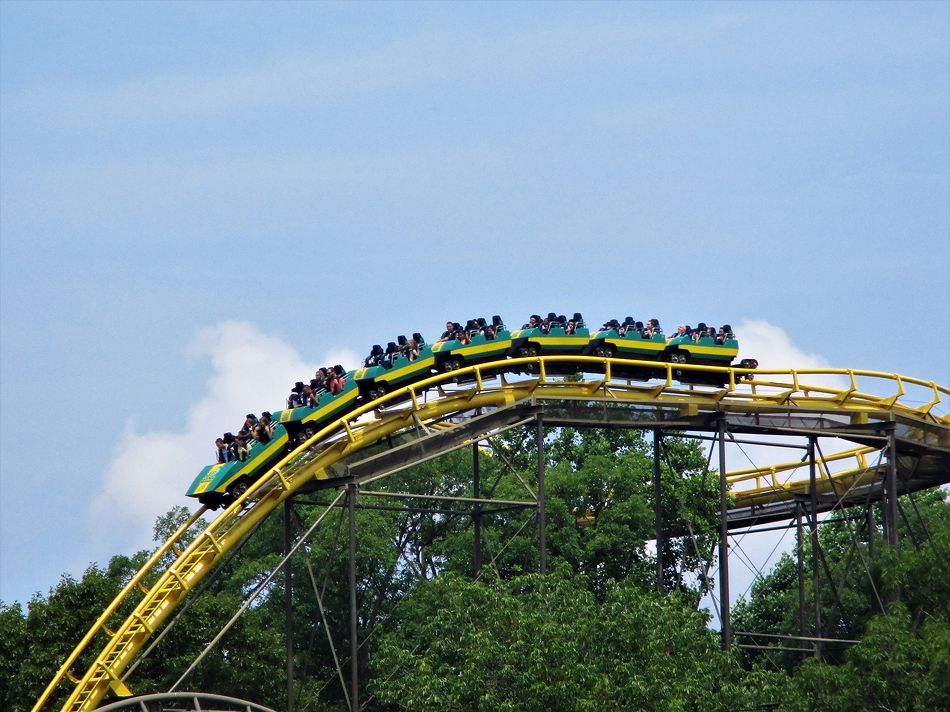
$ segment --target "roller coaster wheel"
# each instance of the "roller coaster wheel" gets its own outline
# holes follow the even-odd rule
[[[308,427],[301,430],[298,434],[297,439],[300,444],[304,443],[308,440],[314,435],[316,431],[312,427]]]
[[[227,491],[232,500],[235,501],[248,490],[249,486],[248,481],[241,479],[228,486]]]
[[[616,350],[614,346],[608,344],[602,347],[603,356],[607,358],[612,358],[616,356]]]
[[[443,372],[448,372],[456,370],[461,367],[461,361],[457,358],[447,358],[443,363],[441,368]]]
[[[370,395],[371,399],[377,399],[383,397],[387,393],[388,389],[387,384],[383,383],[378,383],[375,389],[370,390]]]

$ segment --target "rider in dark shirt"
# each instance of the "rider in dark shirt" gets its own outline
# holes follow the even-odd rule
[[[450,321],[446,323],[446,330],[442,334],[439,341],[447,341],[452,340],[456,338],[456,324]]]
[[[215,442],[216,462],[220,464],[227,462],[228,450],[223,438],[217,438]]]

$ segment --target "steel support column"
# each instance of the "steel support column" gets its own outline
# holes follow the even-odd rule
[[[544,484],[545,466],[544,435],[543,420],[540,412],[536,419],[537,457],[537,483],[538,487],[537,498],[537,510],[539,533],[539,569],[541,574],[546,574],[546,535],[545,512]]]
[[[887,461],[884,502],[886,543],[896,551],[899,547],[898,526],[897,458],[896,435],[894,426],[892,423],[888,430]],[[895,586],[888,596],[890,602],[901,601],[900,588]]]
[[[884,503],[885,507],[885,530],[886,542],[894,548],[898,548],[898,515],[897,492],[896,443],[895,427],[891,426],[888,431],[887,462]]]
[[[722,647],[727,650],[731,648],[731,633],[728,558],[728,529],[727,522],[728,500],[728,488],[726,466],[725,443],[725,416],[720,416],[718,422],[719,475],[720,483],[720,527],[719,550],[720,604],[720,612],[722,632]]]
[[[813,601],[814,635],[819,636],[821,632],[819,550],[817,491],[816,438],[810,435],[808,442],[810,511],[809,519],[812,566]],[[820,642],[815,643],[815,657],[820,660],[822,656]]]
[[[655,429],[653,447],[653,474],[656,546],[656,584],[658,593],[662,594],[664,590],[663,531],[662,503],[661,470],[660,456],[662,435],[660,429]]]
[[[292,599],[292,573],[290,553],[292,544],[292,521],[293,507],[292,502],[290,498],[284,500],[284,530],[283,534],[284,554],[286,561],[283,568],[284,574],[284,610],[286,657],[287,712],[293,712],[294,666],[293,660],[294,646],[293,612]]]
[[[805,580],[804,557],[804,531],[802,517],[802,503],[796,500],[795,507],[797,542],[796,550],[797,568],[798,590],[798,617],[799,637],[805,637]]]
[[[349,623],[350,635],[351,670],[351,691],[350,698],[351,712],[358,712],[360,708],[359,703],[359,652],[357,626],[358,622],[356,576],[356,534],[355,517],[357,492],[355,483],[349,483],[347,487],[347,493],[349,520],[349,535],[348,539],[349,559],[349,569],[348,573],[350,594],[350,619]]]
[[[473,524],[474,532],[473,555],[473,567],[475,577],[479,575],[482,565],[481,528],[482,522],[481,507],[481,503],[476,501],[473,506]],[[476,441],[472,446],[473,480],[473,498],[477,500],[481,498],[480,483],[480,473],[479,450],[478,444]]]

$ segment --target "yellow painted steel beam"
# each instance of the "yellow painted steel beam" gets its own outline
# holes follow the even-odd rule
[[[846,369],[758,370],[579,356],[559,356],[500,360],[437,375],[391,393],[323,426],[314,436],[287,455],[193,540],[164,572],[157,571],[160,560],[176,544],[179,533],[162,546],[111,605],[64,664],[32,711],[40,712],[57,686],[70,678],[70,668],[108,618],[150,572],[160,576],[109,640],[84,676],[77,681],[62,710],[72,712],[92,710],[110,689],[117,689],[116,682],[152,633],[159,629],[179,603],[215,565],[282,502],[311,480],[328,478],[330,466],[396,432],[482,408],[505,407],[530,400],[565,399],[591,403],[618,401],[662,407],[677,406],[690,415],[702,412],[771,413],[778,408],[787,411],[847,413],[854,419],[902,417],[938,427],[941,443],[950,449],[950,414],[934,413],[936,407],[950,404],[950,389],[937,384],[894,374]],[[547,376],[550,365],[575,363],[579,371],[604,372],[594,380],[574,382]],[[692,388],[675,382],[682,372],[716,373],[727,383],[724,387]],[[617,370],[631,366],[651,367],[664,376],[650,384],[615,377]],[[926,389],[931,399],[919,407],[903,401],[906,384]],[[810,377],[841,377],[849,384],[844,388],[804,383]],[[857,388],[858,379],[880,382],[889,395],[879,396]],[[470,389],[445,392],[443,386],[459,378],[470,378],[473,382]],[[536,374],[511,382],[514,372],[531,367]],[[435,388],[439,398],[423,401],[419,395]],[[785,487],[780,490],[760,491],[764,497],[784,495]]]
[[[747,489],[731,490],[736,506],[748,506],[792,499],[797,494],[805,494],[809,492],[810,481],[807,473],[808,461],[797,460],[793,462],[727,472],[727,480],[731,487],[744,482],[754,482],[754,486]],[[838,452],[816,459],[816,488],[819,493],[838,490],[841,486],[845,490],[859,484],[872,481],[877,477],[880,463],[868,465],[873,456],[882,452],[880,448],[870,447],[860,447]],[[853,467],[832,474],[828,463],[838,463],[854,459]],[[779,480],[782,473],[792,475],[796,470],[806,470],[800,479]]]

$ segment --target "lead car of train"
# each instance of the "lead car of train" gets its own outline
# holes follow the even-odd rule
[[[578,312],[570,320],[550,313],[548,320],[537,319],[519,330],[509,330],[498,315],[489,323],[482,319],[471,320],[452,337],[429,344],[416,332],[411,340],[402,335],[385,349],[375,344],[361,368],[346,373],[345,384],[339,393],[322,392],[313,407],[294,407],[275,412],[273,435],[267,443],[253,442],[244,459],[208,465],[197,476],[186,494],[214,509],[229,504],[290,451],[313,436],[324,425],[367,402],[433,375],[479,364],[495,364],[483,376],[503,372],[531,372],[532,366],[505,365],[508,359],[522,357],[588,355],[631,361],[612,366],[613,375],[636,379],[666,378],[666,363],[688,363],[717,366],[731,366],[738,353],[738,342],[726,326],[722,339],[705,334],[696,339],[689,335],[666,338],[660,329],[648,330],[628,317],[623,323],[613,320],[592,333]],[[676,370],[673,375],[684,383],[724,386],[727,377],[723,372]],[[581,369],[577,362],[555,360],[545,367],[548,374],[573,374]],[[744,359],[736,366],[754,370],[759,364],[753,359]],[[591,364],[584,369],[595,373],[603,365]]]

